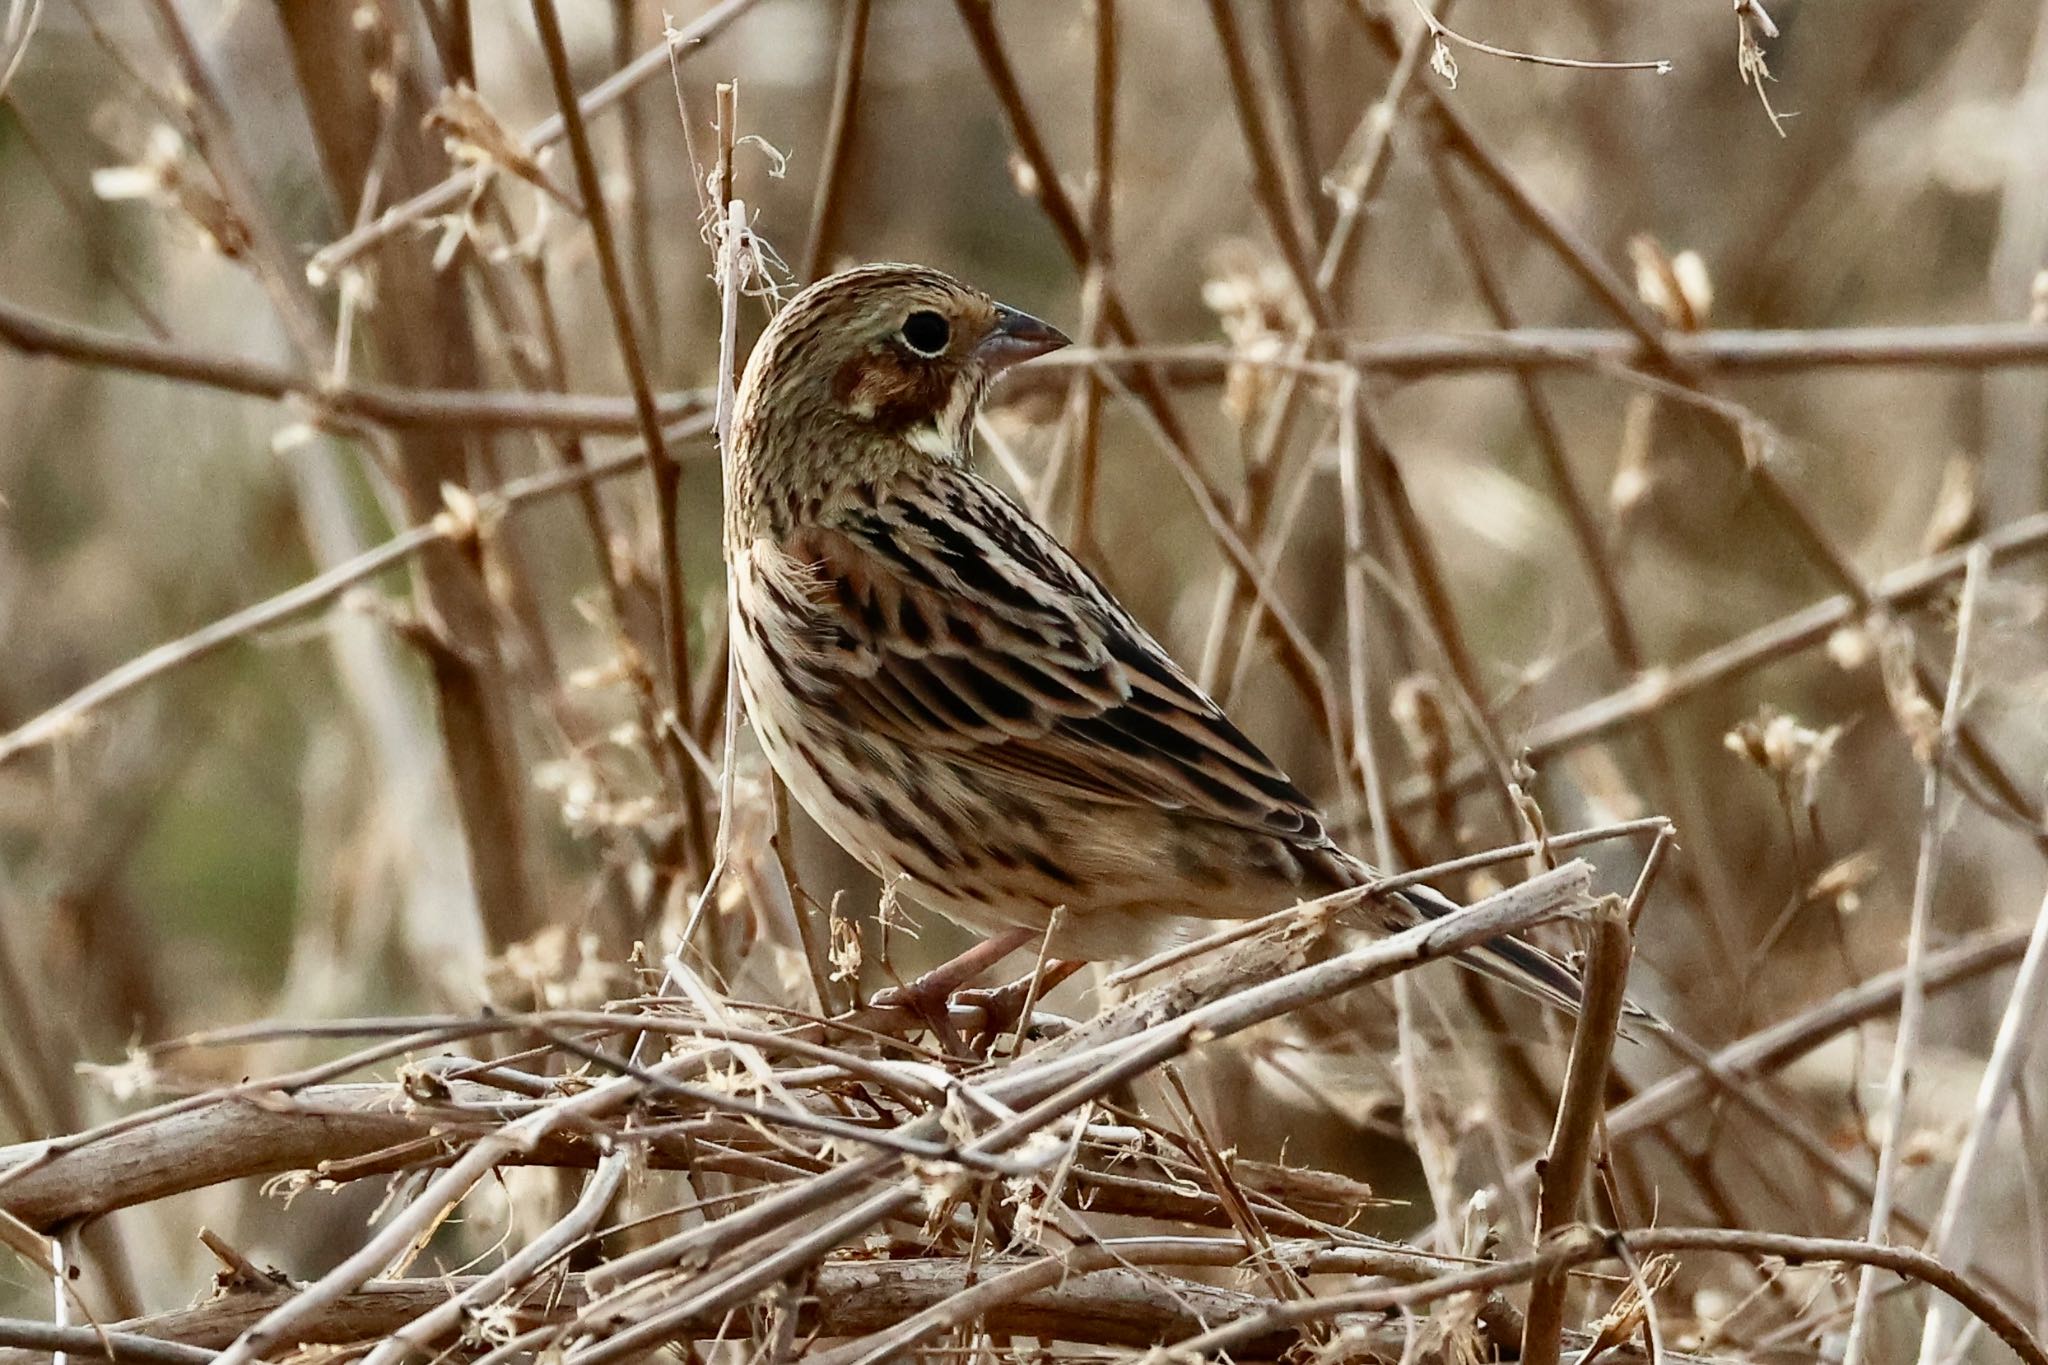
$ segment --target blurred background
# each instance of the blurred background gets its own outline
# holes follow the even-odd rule
[[[702,413],[719,374],[718,297],[702,211],[720,149],[717,84],[736,86],[731,176],[782,293],[842,264],[891,258],[939,265],[1087,343],[1000,391],[984,431],[984,463],[1064,536],[1368,852],[1374,756],[1403,866],[1653,814],[1677,823],[1641,916],[1635,995],[1712,1047],[1810,1007],[1902,962],[1923,826],[1923,761],[1955,646],[1957,577],[1914,570],[1980,535],[2012,533],[1974,601],[1965,738],[1944,793],[1929,950],[2025,931],[2042,903],[2048,652],[2039,520],[2048,492],[2048,311],[2048,16],[2032,0],[1667,5],[1463,0],[1439,22],[1499,49],[1671,69],[1594,69],[1502,59],[1430,30],[1407,0],[1117,0],[1109,14],[1078,0],[685,0],[668,19],[702,35],[589,125],[643,367],[629,371],[567,145],[521,146],[559,108],[531,10],[504,3],[11,3],[0,126],[0,556],[0,1138],[40,1137],[114,1112],[119,1093],[72,1062],[121,1063],[128,1045],[239,1022],[613,999],[671,944],[709,867],[724,705],[718,466]],[[736,765],[732,868],[703,931],[735,994],[809,993],[830,907],[867,933],[864,982],[886,983],[873,884],[796,815],[779,857],[770,780],[749,742]],[[1630,1147],[1622,1184],[1636,1213],[1861,1235],[1867,1200],[1735,1107]],[[1258,1093],[1287,1117],[1230,1134],[1250,1155],[1327,1159],[1409,1201],[1389,1229],[1426,1222],[1429,1202],[1386,1062],[1302,1060],[1294,1038],[1205,1064],[1216,1101]],[[1932,998],[1901,1194],[1923,1218],[1939,1200],[2011,975],[1994,971]],[[1868,1180],[1890,1031],[1882,1020],[1801,1061],[1766,1090],[1839,1167]],[[38,731],[21,727],[123,664],[439,518],[446,536]],[[674,541],[689,668],[681,687],[662,641],[661,502],[640,464],[500,510],[490,489],[631,454],[636,377],[659,396],[680,470]],[[1434,1111],[1458,1163],[1435,1193],[1468,1193],[1541,1145],[1548,1113],[1451,1090]],[[2007,1287],[2037,1293],[2041,1146],[2009,1137],[1980,1197]],[[568,61],[582,92],[661,43],[658,6],[561,0]],[[303,1274],[333,1250],[325,1217],[282,1229],[241,1189],[203,1196]],[[1547,1028],[1435,971],[1447,1041]],[[179,1056],[188,1083],[285,1064],[305,1051],[254,1046]],[[916,915],[887,955],[906,974],[969,940]],[[1587,847],[1605,891],[1629,892],[1650,844],[1642,834]],[[187,1293],[202,1257],[179,1240],[144,1277],[153,1304]],[[483,179],[337,252],[456,164]],[[1232,570],[1232,538],[1264,569],[1277,613]],[[763,285],[739,308],[741,353],[775,303]],[[1515,874],[1513,864],[1442,883],[1467,896]],[[1647,1083],[1662,1054],[1625,1048],[1621,1066]],[[375,401],[415,388],[452,393],[442,406]],[[2018,1110],[2036,1113],[2041,1067],[2026,1066]]]

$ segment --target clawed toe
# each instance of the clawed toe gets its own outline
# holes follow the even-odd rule
[[[1057,960],[1047,962],[1041,970],[996,987],[953,986],[948,981],[921,978],[906,985],[877,991],[870,999],[871,1009],[906,1013],[929,1024],[942,1025],[960,1037],[984,1044],[1016,1028],[1027,1010],[1080,968],[1083,963]]]
[[[906,985],[887,987],[872,993],[868,1002],[871,1008],[888,1011],[902,1011],[922,1016],[932,1015],[948,1007],[950,993],[945,983],[930,983],[921,979]]]

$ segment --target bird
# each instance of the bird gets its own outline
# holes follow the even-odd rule
[[[736,388],[725,468],[724,538],[734,678],[750,724],[775,772],[812,820],[849,854],[905,897],[1012,948],[1049,934],[1049,953],[1072,960],[1130,960],[1187,939],[1220,919],[1247,919],[1374,881],[1374,869],[1336,844],[1319,809],[1078,559],[1012,497],[972,467],[974,419],[993,381],[1007,370],[1070,344],[1058,329],[932,267],[876,263],[836,273],[798,292],[763,330]],[[1515,939],[1487,946],[1491,969],[1543,997],[1569,1001],[1578,983],[1564,964]],[[1427,886],[1412,885],[1377,899],[1384,931],[1450,912],[1456,904]]]

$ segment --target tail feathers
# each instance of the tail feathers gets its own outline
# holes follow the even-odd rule
[[[1564,961],[1522,940],[1506,936],[1488,941],[1459,959],[1460,963],[1511,988],[1576,1016],[1582,1000],[1580,977]],[[1439,919],[1463,907],[1428,886],[1415,884],[1396,892],[1400,900],[1424,920]]]
[[[1488,941],[1458,960],[1462,964],[1526,995],[1577,1016],[1582,1002],[1580,976],[1565,962],[1539,948],[1515,938],[1506,936]],[[1418,884],[1396,891],[1398,898],[1425,920],[1438,919],[1463,907],[1430,887]],[[1623,1018],[1661,1029],[1663,1023],[1653,1014],[1629,1001],[1623,1008]]]

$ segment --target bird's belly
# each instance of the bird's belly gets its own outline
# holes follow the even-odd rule
[[[1043,927],[1057,905],[1082,911],[1088,890],[1053,857],[1059,838],[1048,816],[1020,797],[975,786],[940,753],[923,753],[861,733],[828,704],[803,696],[789,680],[752,625],[735,618],[731,634],[737,683],[753,729],[772,766],[798,804],[825,833],[882,881],[922,905],[984,931]],[[991,808],[1003,812],[999,820],[988,819]]]

